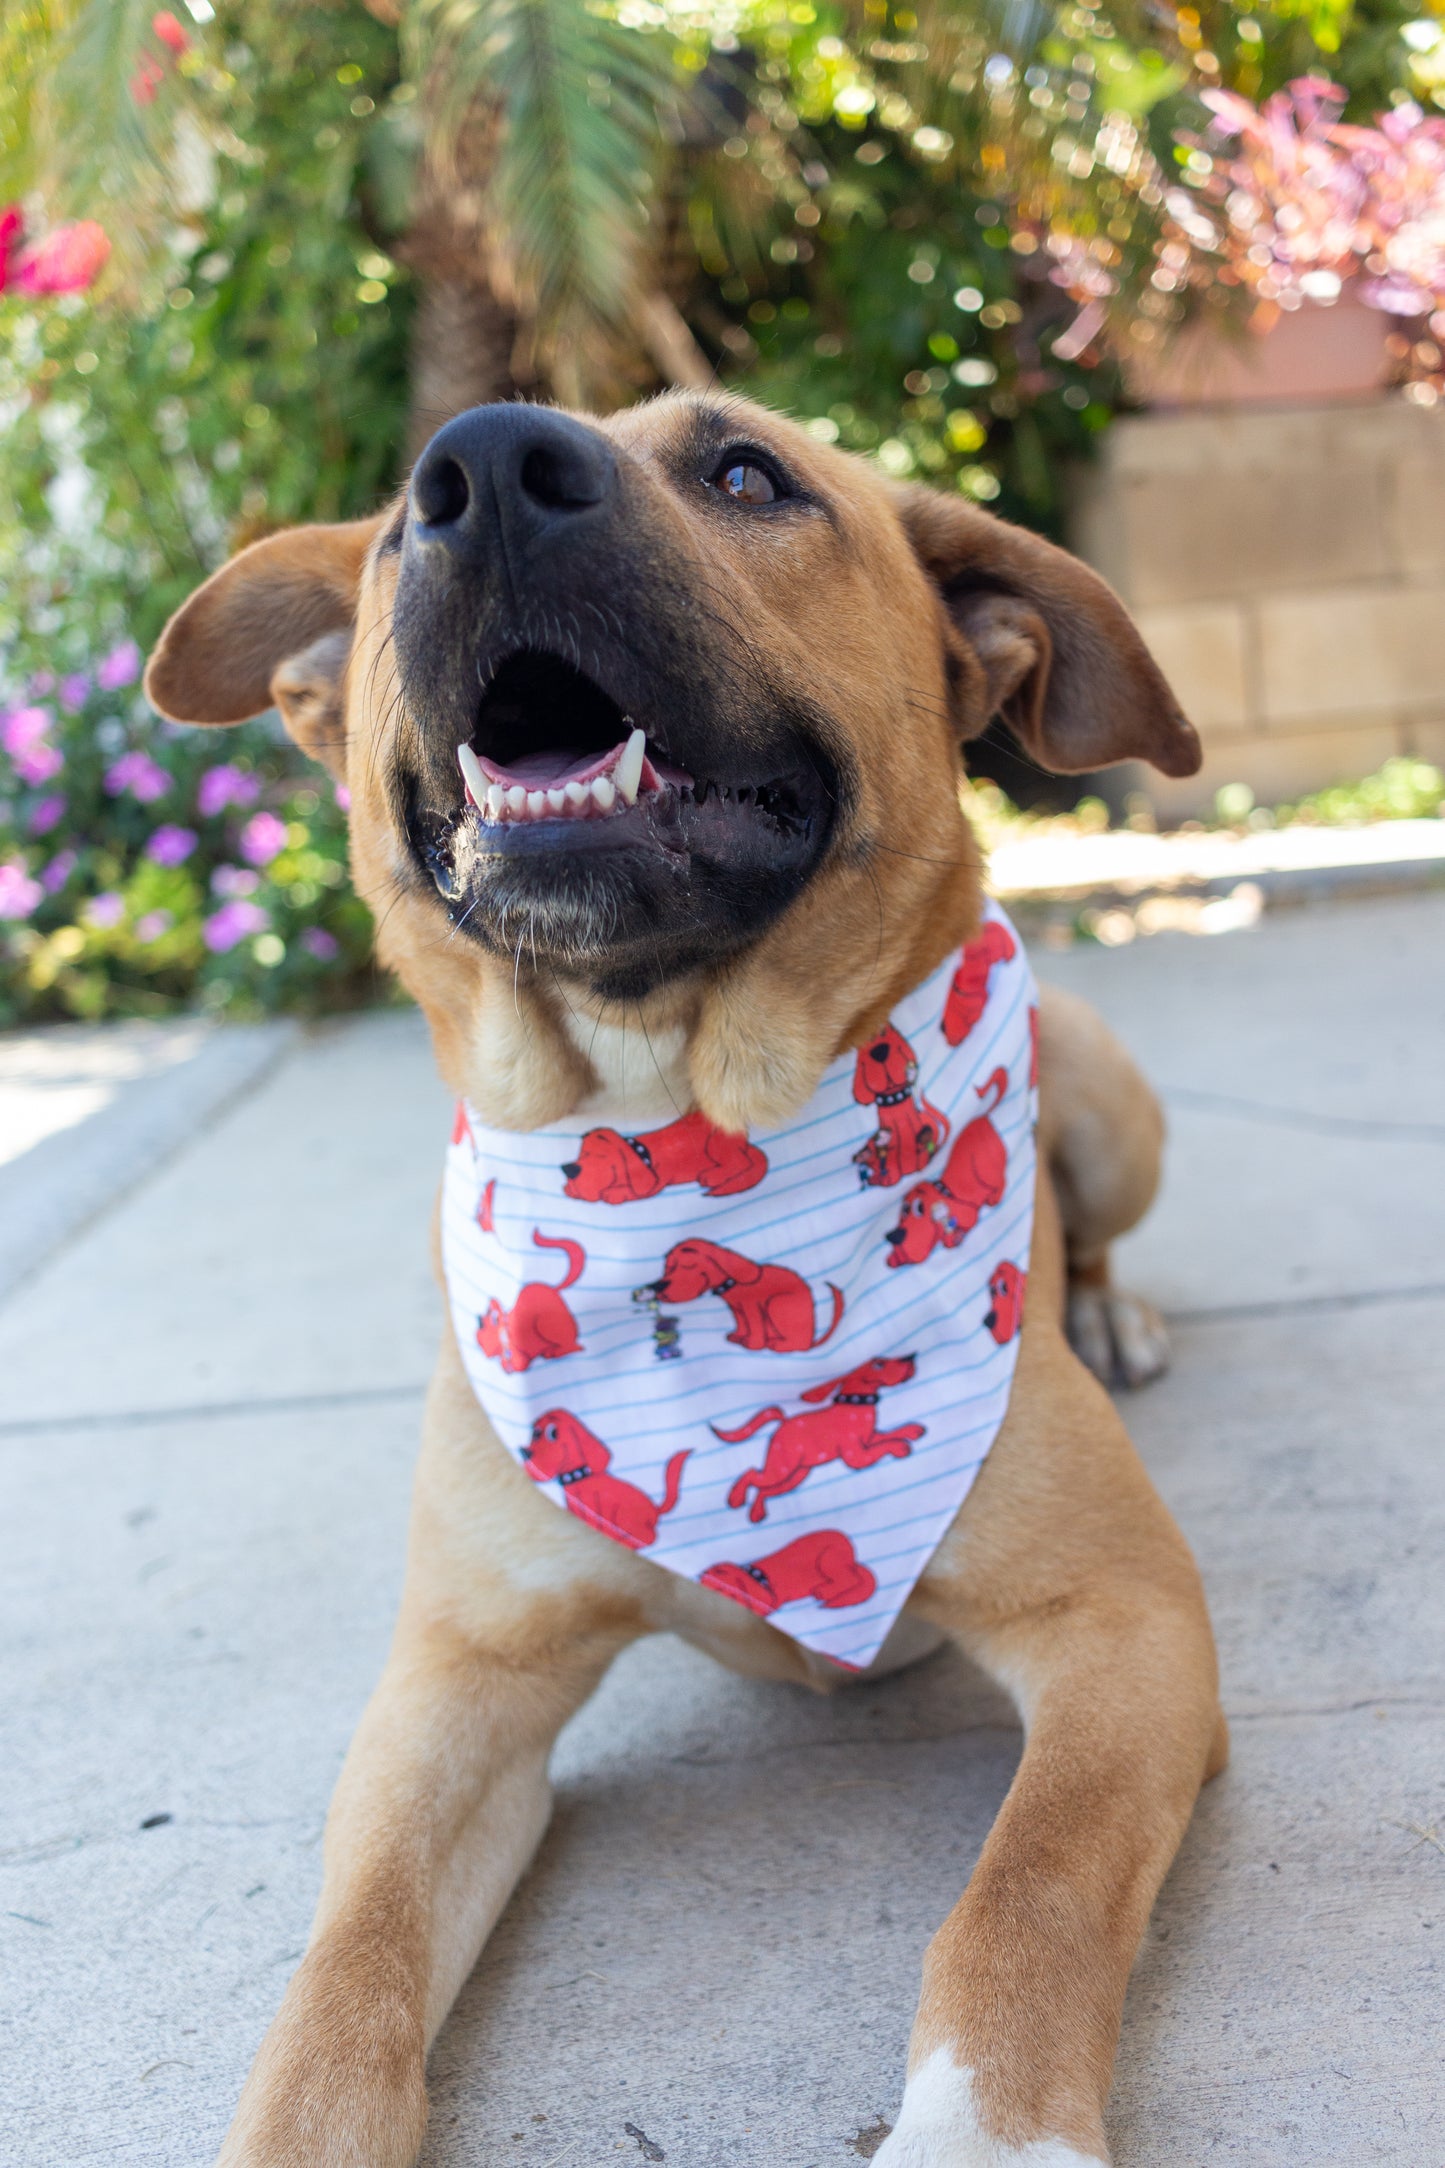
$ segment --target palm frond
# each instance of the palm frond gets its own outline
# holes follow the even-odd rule
[[[490,173],[483,178],[488,226],[509,260],[515,285],[546,330],[580,320],[619,324],[634,308],[648,217],[647,198],[664,141],[658,115],[678,98],[671,40],[624,28],[581,0],[414,0],[406,28],[411,68],[424,85],[433,137],[454,137],[478,102],[493,111],[497,125]]]

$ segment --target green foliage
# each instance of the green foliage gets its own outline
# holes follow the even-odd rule
[[[423,94],[429,130],[444,156],[478,109],[502,119],[489,133],[486,218],[493,246],[512,268],[512,281],[528,301],[546,339],[624,320],[636,295],[650,197],[662,145],[658,116],[677,102],[672,40],[659,29],[623,28],[608,12],[569,0],[415,0],[406,17],[404,41],[411,79]]]

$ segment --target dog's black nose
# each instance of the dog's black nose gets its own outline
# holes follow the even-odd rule
[[[483,553],[498,542],[528,544],[570,527],[608,503],[616,482],[616,462],[609,444],[595,431],[567,415],[544,408],[510,404],[475,408],[455,417],[432,438],[414,468],[410,492],[415,542],[465,556]]]
[[[561,1171],[566,1179],[574,1179],[582,1172],[580,1162],[573,1162],[562,1165]]]

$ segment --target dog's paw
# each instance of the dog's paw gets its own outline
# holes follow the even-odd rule
[[[872,2157],[872,2168],[1107,2168],[1097,2155],[1084,2155],[1060,2139],[1043,2138],[1014,2145],[985,2133],[979,2123],[971,2071],[956,2064],[945,2049],[939,2048],[908,2079],[898,2123]]]
[[[1166,1327],[1158,1311],[1143,1298],[1122,1290],[1081,1285],[1070,1288],[1066,1312],[1066,1334],[1077,1355],[1106,1386],[1123,1385],[1135,1389],[1162,1375],[1169,1365],[1169,1343]]]

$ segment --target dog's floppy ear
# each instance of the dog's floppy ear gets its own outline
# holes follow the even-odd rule
[[[1191,775],[1201,766],[1201,744],[1120,601],[1100,577],[1069,553],[954,496],[919,485],[899,485],[894,501],[917,557],[941,593],[955,644],[950,667],[962,736],[975,737],[1000,713],[1033,758],[1054,773],[1080,773],[1127,759],[1144,759],[1169,776]]]
[[[145,677],[146,694],[158,711],[176,721],[205,725],[232,725],[276,705],[296,742],[339,777],[345,768],[341,694],[364,558],[382,522],[380,518],[288,530],[249,546],[208,580],[169,620],[150,658]]]

